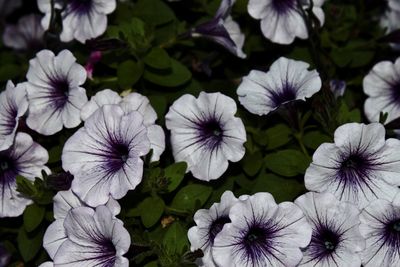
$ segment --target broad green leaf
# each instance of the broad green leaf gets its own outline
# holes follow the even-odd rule
[[[171,192],[175,190],[179,185],[182,181],[186,172],[187,166],[186,162],[178,162],[169,166],[164,170],[164,174],[167,179],[168,177],[169,183],[167,189],[168,192]]]
[[[123,88],[130,88],[139,80],[143,73],[143,64],[140,62],[136,62],[131,60],[127,60],[120,64],[117,69],[117,73],[118,81],[119,85]]]
[[[261,167],[263,162],[263,158],[261,152],[257,151],[259,152],[257,152],[250,154],[251,153],[246,154],[244,158],[241,163],[242,163],[243,169],[246,174],[250,176],[253,176],[257,174]]]
[[[162,215],[163,214],[165,205],[163,200],[159,197],[149,197],[144,200],[144,201],[140,203],[138,207],[140,210],[141,218],[143,225],[147,228],[149,228],[155,225]]]
[[[306,191],[306,190],[302,182],[295,179],[284,178],[280,176],[273,174],[269,174],[261,173],[257,178],[254,184],[253,188],[252,193],[263,192],[268,192],[272,194],[277,202],[288,201],[292,201],[298,196],[302,193]]]
[[[171,67],[171,60],[168,54],[165,50],[161,48],[155,47],[143,58],[144,63],[151,68],[163,70],[172,68]]]
[[[45,208],[41,206],[35,205],[37,204],[32,204],[27,207],[24,212],[23,216],[25,231],[30,232],[34,230],[39,226],[42,221],[44,217],[45,212]]]
[[[332,139],[328,136],[318,131],[313,131],[306,133],[303,137],[303,141],[305,146],[307,147],[315,150],[316,149],[323,143],[330,142],[332,142]]]
[[[166,250],[170,255],[179,254],[183,253],[189,246],[188,240],[187,237],[187,229],[184,228],[180,222],[174,222],[173,224],[169,226],[165,235],[164,234],[163,244]]]
[[[21,227],[17,237],[18,248],[22,257],[26,263],[33,259],[41,248],[42,246],[43,231],[40,231],[36,233],[30,234],[29,234],[22,228]]]
[[[163,72],[157,71],[159,72],[146,69],[144,73],[144,78],[149,81],[153,83],[161,86],[170,87],[176,87],[186,83],[190,80],[192,75],[188,68],[178,61],[171,58],[171,68],[168,72],[162,71]]]
[[[211,195],[212,189],[211,187],[198,184],[191,184],[184,187],[180,190],[178,192],[173,199],[171,204],[171,208],[172,208],[184,211],[186,210],[193,211],[197,208],[203,206],[203,205]]]
[[[292,136],[291,135],[291,130],[287,125],[283,124],[279,124],[273,127],[272,127],[265,131],[265,135],[266,135],[268,139],[268,143],[267,148],[272,150],[282,146],[286,144],[291,141]]]
[[[167,4],[160,0],[139,0],[134,7],[133,13],[132,15],[136,16],[144,20],[146,23],[151,24],[156,26],[170,22],[176,18],[174,13]]]
[[[300,174],[304,174],[306,170],[310,163],[309,159],[306,158],[303,153],[297,150],[287,149],[288,150],[283,150],[273,153],[266,155],[265,160],[265,166],[270,170],[277,174],[288,177],[295,176]]]
[[[339,126],[340,125],[351,122],[361,122],[361,114],[359,110],[358,109],[354,109],[350,111],[348,106],[347,106],[345,102],[342,102],[339,109],[338,118],[337,117]]]

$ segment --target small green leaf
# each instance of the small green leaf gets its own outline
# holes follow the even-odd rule
[[[171,69],[167,72],[163,71],[159,72],[148,70],[146,69],[144,73],[144,78],[149,81],[153,83],[161,86],[170,87],[176,87],[184,84],[190,80],[192,75],[188,68],[178,61],[171,58]]]
[[[328,136],[318,131],[313,131],[306,133],[303,137],[303,141],[305,146],[307,147],[315,150],[316,149],[323,143],[332,142],[331,138]]]
[[[263,192],[268,192],[272,194],[277,202],[288,201],[292,201],[298,196],[302,193],[306,191],[306,190],[302,182],[295,180],[297,179],[292,179],[284,178],[280,176],[273,174],[269,174],[261,173],[257,178],[253,186],[252,193]]]
[[[164,246],[169,255],[179,254],[182,254],[189,246],[188,240],[187,237],[187,231],[182,225],[180,222],[175,222],[171,225],[170,225],[167,231],[164,236],[163,243]]]
[[[288,150],[283,150],[273,153],[266,155],[265,160],[265,166],[272,171],[280,175],[288,177],[295,176],[300,174],[304,174],[306,170],[310,163],[310,160],[305,157],[304,154],[297,150],[287,149]]]
[[[156,26],[170,22],[175,19],[175,15],[172,11],[167,4],[160,0],[139,0],[134,7],[132,15],[136,16],[142,19],[148,23]]]
[[[282,146],[286,144],[291,141],[292,136],[291,135],[291,130],[287,125],[283,124],[279,124],[273,127],[272,127],[265,131],[265,135],[266,135],[268,139],[268,143],[267,148],[271,150]]]
[[[143,64],[139,62],[136,62],[131,60],[127,60],[120,64],[117,69],[117,73],[118,81],[119,85],[123,88],[130,88],[139,80],[143,73]]]
[[[361,115],[360,110],[356,109],[354,109],[350,111],[349,107],[347,106],[345,102],[342,102],[339,109],[339,112],[337,120],[338,120],[338,124],[340,125],[351,122],[361,122]]]
[[[261,167],[263,162],[262,156],[261,152],[258,151],[258,152],[246,154],[242,162],[243,169],[246,174],[250,176],[253,176],[257,174]]]
[[[156,224],[162,215],[163,214],[165,205],[163,200],[159,197],[155,196],[156,197],[149,197],[139,204],[138,208],[140,209],[141,213],[141,218],[143,225],[147,228],[149,228]]]
[[[22,228],[21,228],[18,234],[17,238],[18,248],[22,257],[25,262],[28,262],[33,259],[41,248],[42,245],[43,231],[33,234],[29,234]]]
[[[178,162],[169,166],[164,170],[164,174],[167,179],[168,177],[169,183],[167,189],[168,192],[171,192],[175,190],[179,185],[182,181],[186,172],[187,166],[186,162]]]
[[[186,210],[193,211],[197,208],[202,206],[207,200],[210,196],[212,191],[212,187],[196,184],[191,184],[184,187],[177,193],[173,199],[171,204],[171,208],[172,208],[184,211]]]
[[[156,47],[154,47],[143,59],[144,63],[151,68],[163,70],[172,68],[171,67],[171,60],[168,54],[164,49]]]
[[[144,267],[158,267],[158,262],[157,261],[153,261],[151,262],[146,264]]]
[[[31,232],[37,228],[43,220],[45,212],[45,208],[41,206],[35,205],[37,204],[32,204],[27,207],[24,212],[23,217],[24,222],[24,226],[27,232]]]

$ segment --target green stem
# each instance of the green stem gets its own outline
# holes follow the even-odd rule
[[[177,209],[169,207],[170,206],[166,206],[165,209],[166,213],[173,214],[179,216],[185,216],[189,215],[189,212],[182,210]]]

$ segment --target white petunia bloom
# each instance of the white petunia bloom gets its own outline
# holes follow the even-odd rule
[[[213,259],[212,252],[211,252],[215,237],[222,229],[225,224],[231,222],[229,218],[229,212],[232,206],[239,201],[233,194],[231,191],[225,191],[221,197],[221,203],[215,203],[208,209],[201,209],[196,212],[194,216],[194,219],[196,226],[191,227],[188,232],[188,238],[191,244],[191,251],[195,251],[198,249],[202,249],[204,256],[200,260],[199,266],[210,267],[215,267],[216,265]]]
[[[154,124],[157,119],[157,115],[148,98],[138,93],[131,93],[124,97],[123,98],[113,91],[109,89],[105,89],[98,92],[82,107],[81,114],[82,121],[85,121],[99,108],[107,104],[119,104],[127,114],[132,111],[138,111],[144,118],[143,123],[147,129],[148,137],[150,141],[150,148],[154,150],[150,161],[158,161],[165,148],[165,134],[161,126]]]
[[[28,108],[28,101],[27,101],[25,84],[21,83],[16,86],[9,80],[7,84],[5,90],[0,93],[0,151],[4,150],[8,148],[13,144],[19,121],[19,120],[26,112]]]
[[[32,129],[44,135],[51,135],[59,131],[64,127],[69,128],[73,128],[79,125],[81,121],[80,116],[80,110],[87,101],[86,90],[80,86],[86,81],[86,72],[84,68],[76,62],[76,59],[70,51],[66,50],[61,51],[56,57],[50,50],[43,50],[36,54],[36,58],[30,60],[30,66],[27,75],[28,82],[26,84],[29,106],[29,113],[27,119],[27,125]]]
[[[275,43],[284,44],[290,44],[294,41],[295,37],[302,39],[308,39],[308,32],[307,27],[300,9],[299,2],[301,3],[303,9],[309,8],[310,4],[310,0],[249,0],[248,7],[248,12],[253,18],[261,20],[261,29],[264,36],[268,39]],[[320,24],[323,25],[325,19],[323,10],[321,8],[325,0],[313,0],[313,7],[312,12],[318,19]]]
[[[129,260],[122,256],[128,251],[131,242],[129,233],[124,227],[122,221],[114,217],[110,209],[105,206],[98,206],[95,210],[88,207],[80,207],[72,209],[67,215],[64,221],[64,225],[67,236],[67,239],[59,248],[54,257],[54,266],[76,267],[81,266],[112,266],[125,267],[129,266]]]
[[[380,23],[382,27],[386,29],[386,31],[388,34],[392,32],[400,29],[400,4],[398,0],[387,0],[387,8],[384,14],[381,18],[381,19]],[[392,45],[395,49],[399,49],[400,48],[400,44],[392,44]]]
[[[308,190],[319,192],[329,192],[334,194],[339,200],[348,201],[355,204],[360,208],[362,208],[375,199],[385,199],[391,201],[395,195],[399,192],[397,185],[400,185],[400,140],[394,139],[389,139],[385,140],[385,129],[380,123],[373,123],[368,125],[356,123],[349,123],[338,127],[334,134],[334,143],[324,143],[318,147],[313,156],[313,160],[305,174],[305,185]]]
[[[54,267],[54,263],[49,261],[45,262],[38,266],[41,267]]]
[[[116,7],[116,0],[69,0],[65,1],[65,5],[63,8],[63,0],[55,0],[55,9],[62,9],[61,14],[63,28],[59,39],[64,42],[68,42],[75,39],[82,43],[89,39],[95,38],[103,34],[107,27],[107,15],[113,12]],[[42,20],[42,26],[47,30],[49,27],[51,15],[51,0],[37,0],[38,6],[40,11],[45,14]]]
[[[220,6],[212,20],[206,22],[199,25],[192,29],[190,33],[192,37],[204,37],[209,39],[225,47],[226,49],[240,58],[246,58],[246,56],[242,50],[244,43],[245,39],[245,35],[241,31],[238,23],[234,21],[230,15],[231,8],[235,2],[235,0],[222,0]]]
[[[310,243],[312,230],[303,213],[295,204],[288,202],[277,204],[271,194],[267,193],[257,193],[241,201],[239,201],[230,209],[229,216],[231,222],[225,224],[223,228],[215,238],[212,253],[217,266],[244,267],[259,267],[263,266],[286,267],[293,267],[298,265],[302,258],[302,253],[300,249],[305,247]]]
[[[400,57],[393,63],[389,61],[384,61],[377,63],[364,79],[363,82],[363,88],[365,93],[369,96],[365,102],[364,107],[364,111],[368,119],[372,122],[378,122],[380,117],[380,112],[389,113],[386,122],[389,122],[400,117]]]
[[[320,266],[321,267],[360,267],[361,263],[360,253],[365,249],[365,240],[361,235],[359,229],[360,222],[359,217],[360,212],[358,208],[351,203],[338,201],[335,196],[329,193],[319,193],[309,192],[299,197],[295,200],[295,204],[301,208],[313,230],[311,241],[307,248],[303,249],[303,258],[299,266],[308,267]]]
[[[67,240],[67,234],[64,227],[64,221],[69,211],[75,208],[80,207],[90,207],[85,203],[83,202],[70,190],[66,191],[61,191],[57,193],[53,199],[54,201],[53,208],[55,221],[48,227],[43,238],[43,246],[48,253],[51,259],[53,259],[57,251],[63,242]],[[114,217],[119,214],[121,209],[117,201],[111,198],[110,198],[106,205],[110,210]]]
[[[31,14],[20,18],[17,25],[6,25],[3,34],[3,41],[5,46],[10,47],[16,50],[38,50],[44,46],[44,30],[40,22],[41,16],[35,14]]]
[[[379,199],[372,202],[363,210],[360,216],[361,223],[360,228],[360,232],[366,240],[366,248],[362,255],[362,263],[364,267],[374,267],[378,266],[387,267],[398,266],[400,259],[400,195],[397,195],[392,202],[383,199]]]
[[[244,77],[237,90],[240,103],[251,113],[259,115],[265,115],[286,103],[297,100],[305,100],[313,95],[321,89],[322,83],[317,70],[308,71],[309,64],[301,61],[297,61],[281,57],[273,63],[267,73],[256,70],[252,70],[249,75]]]
[[[194,96],[187,94],[182,96],[174,102],[166,116],[166,126],[171,132],[171,141],[173,153],[176,162],[183,161],[187,162],[188,167],[187,171],[191,171],[194,177],[207,181],[219,178],[228,169],[228,161],[237,162],[245,155],[245,149],[243,145],[246,140],[246,133],[242,120],[234,116],[237,110],[235,101],[229,97],[219,93],[209,93],[201,92],[197,100]]]
[[[0,217],[15,217],[21,215],[25,209],[26,206],[32,203],[32,201],[20,195],[16,190],[16,177],[20,175],[32,181],[37,177],[41,177],[41,171],[43,170],[48,173],[51,171],[44,165],[48,160],[48,152],[41,146],[33,141],[33,139],[27,134],[19,132],[15,135],[15,140],[12,146],[5,150],[0,151]]]
[[[115,199],[119,199],[126,195],[128,190],[132,190],[142,181],[143,167],[143,162],[140,157],[147,154],[150,149],[150,143],[147,135],[147,131],[143,123],[143,117],[139,112],[135,111],[126,114],[120,106],[116,105],[105,105],[97,111],[85,121],[84,127],[80,128],[74,135],[67,140],[63,149],[62,156],[62,165],[64,170],[69,172],[74,175],[74,179],[71,188],[84,202],[91,206],[95,206],[105,204],[108,200],[110,196]]]

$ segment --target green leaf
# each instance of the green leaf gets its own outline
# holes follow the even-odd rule
[[[187,237],[187,231],[182,225],[180,222],[175,222],[171,225],[170,225],[167,231],[164,236],[163,243],[163,245],[168,253],[168,254],[172,255],[177,254],[182,254],[189,246],[188,240]]]
[[[171,67],[171,60],[168,54],[165,50],[161,48],[155,47],[143,58],[144,63],[151,68],[163,70],[172,68]]]
[[[42,245],[43,231],[38,231],[40,232],[31,235],[26,232],[23,228],[21,228],[18,234],[17,238],[18,248],[22,257],[25,262],[28,262],[33,259],[41,248]]]
[[[263,192],[268,192],[272,194],[277,202],[288,201],[292,201],[298,196],[302,193],[306,191],[306,190],[302,182],[295,180],[297,179],[292,179],[284,178],[280,176],[273,174],[269,174],[261,173],[257,178],[254,184],[253,188],[252,193]]]
[[[130,88],[139,80],[143,73],[144,67],[143,69],[143,64],[140,62],[136,62],[131,60],[127,60],[120,64],[117,69],[117,73],[118,81],[119,85],[123,88]]]
[[[307,147],[315,150],[316,149],[323,143],[330,142],[332,142],[331,138],[328,136],[318,131],[313,131],[306,133],[303,137],[303,141],[305,146]]]
[[[188,68],[176,60],[171,58],[171,69],[168,71],[159,72],[146,69],[144,73],[144,78],[149,81],[153,83],[161,86],[170,87],[176,87],[182,85],[190,80],[192,75]]]
[[[153,261],[151,262],[146,264],[144,267],[158,267],[158,261]]]
[[[288,177],[295,176],[300,174],[304,174],[306,170],[310,163],[310,160],[305,157],[304,154],[297,150],[287,149],[288,150],[283,150],[273,153],[266,155],[265,160],[265,166],[270,170],[277,174]]]
[[[279,124],[266,130],[265,135],[266,135],[268,139],[268,143],[267,148],[271,150],[282,146],[290,142],[292,137],[291,134],[291,130],[287,125],[283,124]]]
[[[201,207],[207,200],[210,196],[212,192],[212,188],[211,187],[198,184],[191,184],[182,188],[174,197],[170,206],[175,209],[184,211],[188,210],[193,211],[197,208]]]
[[[174,13],[167,4],[160,0],[139,0],[134,7],[133,13],[132,15],[136,16],[144,20],[146,23],[151,24],[156,26],[170,22],[176,18]]]
[[[61,161],[62,148],[64,148],[61,146],[54,146],[48,151],[49,155],[49,159],[48,163],[52,163],[56,162]]]
[[[359,110],[358,109],[354,109],[350,111],[348,106],[347,106],[345,102],[342,102],[340,106],[337,121],[338,119],[338,124],[341,125],[350,122],[361,122],[361,114]]]
[[[178,162],[169,166],[164,170],[164,174],[167,179],[168,177],[169,183],[167,189],[168,192],[171,192],[175,190],[179,185],[182,181],[184,177],[186,172],[187,166],[186,162]]]
[[[45,212],[45,208],[41,206],[35,205],[37,204],[32,204],[27,207],[24,212],[23,217],[25,230],[28,232],[31,232],[37,228],[43,220]]]
[[[153,196],[155,197],[149,197],[139,204],[138,208],[140,209],[141,219],[141,220],[143,224],[146,228],[149,228],[156,224],[162,215],[163,214],[165,205],[163,200],[159,197],[157,196]]]
[[[246,154],[244,158],[241,163],[242,163],[243,169],[246,174],[250,176],[252,176],[256,175],[262,166],[263,161],[261,152],[258,151],[258,152]]]

